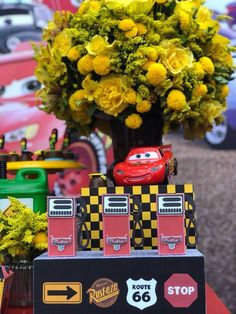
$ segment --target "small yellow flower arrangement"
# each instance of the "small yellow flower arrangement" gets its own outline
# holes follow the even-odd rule
[[[0,260],[5,262],[9,259],[25,259],[29,261],[32,261],[34,257],[40,254],[47,249],[47,220],[46,213],[42,214],[33,212],[32,209],[28,208],[15,198],[9,197],[11,203],[7,211],[3,212],[0,209]]]
[[[211,129],[213,122],[219,122],[226,107],[227,85],[234,70],[231,53],[233,49],[227,38],[219,34],[219,22],[213,19],[211,11],[203,5],[205,0],[84,0],[76,13],[64,12],[56,12],[53,19],[44,30],[43,39],[47,43],[35,48],[35,56],[37,64],[35,74],[43,86],[38,95],[42,100],[44,110],[49,113],[53,113],[60,119],[66,120],[69,126],[77,126],[82,133],[90,133],[98,124],[98,112],[102,112],[114,119],[120,119],[128,128],[135,129],[140,128],[144,122],[144,117],[158,111],[163,118],[165,131],[182,125],[187,137],[201,136]]]

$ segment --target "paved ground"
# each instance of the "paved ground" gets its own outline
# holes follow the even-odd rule
[[[165,144],[172,143],[175,154],[178,160],[179,171],[178,176],[173,179],[174,183],[193,183],[196,195],[197,215],[199,238],[198,249],[205,255],[206,273],[206,280],[213,288],[231,310],[233,314],[236,314],[236,150],[228,151],[219,151],[213,150],[207,146],[204,141],[199,140],[191,142],[182,139],[181,135],[170,135],[163,140]]]

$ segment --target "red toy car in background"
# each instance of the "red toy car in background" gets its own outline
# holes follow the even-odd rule
[[[124,162],[117,163],[113,170],[113,177],[116,185],[134,185],[157,184],[168,184],[170,176],[177,174],[177,163],[176,159],[173,154],[171,145],[162,145],[164,146],[135,148],[130,151]]]

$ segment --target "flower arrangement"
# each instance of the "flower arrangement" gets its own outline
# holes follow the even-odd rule
[[[219,22],[213,19],[210,12],[203,4],[202,0],[84,0],[75,15],[69,12],[56,12],[53,19],[44,31],[43,38],[46,43],[35,48],[35,56],[37,63],[35,74],[43,86],[38,95],[42,100],[43,109],[49,113],[53,112],[59,119],[66,120],[70,126],[77,126],[82,133],[87,133],[99,125],[97,110],[119,119],[129,128],[136,129],[142,125],[143,115],[157,109],[161,112],[165,124],[164,131],[182,125],[186,136],[191,137],[201,136],[210,129],[214,122],[220,122],[225,109],[228,90],[227,84],[234,69],[229,40],[218,33],[219,29]]]
[[[19,201],[13,197],[9,197],[11,203],[9,207],[6,212],[0,211],[0,260],[5,261],[9,258],[13,258],[26,259],[32,261],[34,257],[38,255],[47,248],[47,237],[46,233],[47,229],[47,220],[46,213],[42,214],[33,212],[32,209],[28,208]]]

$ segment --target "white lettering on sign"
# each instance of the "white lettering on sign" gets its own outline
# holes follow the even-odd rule
[[[128,291],[126,299],[129,304],[141,310],[142,310],[153,305],[157,302],[156,289],[156,285],[157,281],[153,278],[150,280],[145,280],[141,278],[137,280],[134,280],[130,278],[125,282],[127,283]]]
[[[169,286],[168,289],[168,294],[171,295],[191,295],[195,292],[195,288],[192,286]]]

